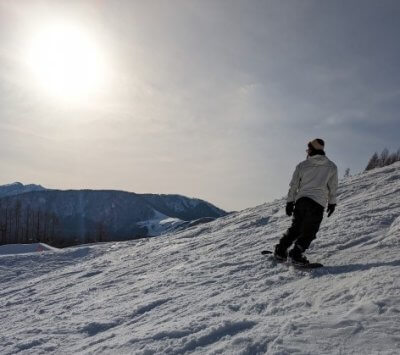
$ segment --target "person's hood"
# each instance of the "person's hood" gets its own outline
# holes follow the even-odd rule
[[[318,165],[323,165],[327,164],[329,160],[328,159],[325,155],[313,155],[315,156],[311,156],[307,159],[312,163]]]

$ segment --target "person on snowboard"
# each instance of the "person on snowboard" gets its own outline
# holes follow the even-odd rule
[[[303,254],[309,247],[311,243],[315,238],[320,226],[326,204],[328,203],[327,211],[329,218],[335,210],[336,204],[336,197],[338,182],[337,166],[325,156],[324,147],[325,144],[323,140],[318,138],[308,142],[307,159],[297,165],[290,184],[286,207],[286,214],[290,217],[294,213],[291,227],[286,232],[275,247],[274,254],[277,259],[286,262],[288,255],[294,264],[303,265],[309,264],[309,262]],[[294,246],[288,253],[288,249],[294,242]]]

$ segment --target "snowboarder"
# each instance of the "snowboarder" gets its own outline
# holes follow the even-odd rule
[[[292,225],[283,236],[275,247],[274,254],[277,259],[283,261],[287,260],[288,255],[294,264],[303,265],[309,264],[309,262],[303,254],[309,247],[311,243],[315,238],[320,226],[326,204],[328,203],[327,212],[329,218],[335,210],[336,204],[336,196],[338,181],[338,175],[336,165],[326,157],[324,149],[325,144],[322,139],[317,138],[308,143],[307,155],[307,159],[297,165],[290,184],[286,207],[286,213],[289,217],[293,215]],[[294,242],[294,246],[288,253],[288,249]]]

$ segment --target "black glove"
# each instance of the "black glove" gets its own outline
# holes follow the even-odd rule
[[[294,209],[294,202],[288,202],[286,205],[286,212],[287,216],[292,216]]]
[[[328,204],[327,210],[328,216],[329,217],[334,213],[336,206],[336,204]]]

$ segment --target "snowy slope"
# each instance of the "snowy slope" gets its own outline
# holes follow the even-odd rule
[[[338,209],[332,217],[324,220],[318,237],[307,255],[312,260],[325,262],[326,268],[306,272],[280,264],[260,255],[260,249],[272,247],[291,222],[284,214],[284,200],[279,200],[223,217],[213,222],[163,237],[66,249],[61,251],[0,257],[0,318],[3,322],[0,337],[0,354],[11,354],[175,354],[399,354],[400,343],[400,163],[349,178],[341,182]]]

